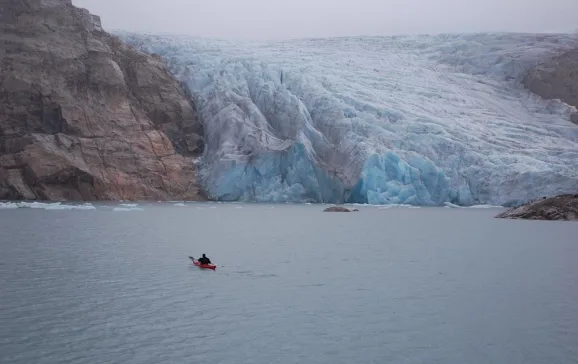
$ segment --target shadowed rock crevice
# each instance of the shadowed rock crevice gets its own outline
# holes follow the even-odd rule
[[[197,183],[192,158],[203,153],[203,130],[191,101],[178,82],[170,74],[159,57],[149,56],[125,44],[102,30],[99,17],[91,15],[87,10],[74,7],[70,0],[0,0],[0,199],[93,200],[154,200],[177,199],[191,200],[204,199]]]

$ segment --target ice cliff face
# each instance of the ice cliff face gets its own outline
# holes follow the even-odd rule
[[[559,101],[543,99],[525,89],[520,82],[529,68],[546,58],[576,46],[578,39],[572,36],[496,34],[371,38],[316,39],[278,42],[231,42],[190,38],[121,33],[123,40],[148,52],[161,55],[168,63],[170,71],[196,95],[199,114],[205,130],[206,149],[199,165],[204,187],[219,199],[282,202],[350,202],[380,204],[395,203],[433,205],[449,202],[465,205],[518,203],[541,196],[575,191],[578,187],[578,128],[569,121],[573,109]]]

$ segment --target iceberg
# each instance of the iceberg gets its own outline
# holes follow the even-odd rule
[[[527,70],[546,58],[578,45],[577,35],[495,34],[338,38],[259,42],[245,42],[117,32],[124,41],[146,52],[157,54],[164,58],[169,69],[192,94],[205,130],[205,152],[196,162],[201,183],[210,194],[221,201],[349,203],[411,205],[512,205],[546,195],[574,192],[578,189],[578,129],[569,122],[571,107],[557,100],[544,100],[524,89],[520,81]]]
[[[56,203],[52,204],[49,204],[43,209],[48,210],[96,210],[96,207],[89,203],[87,203],[80,205],[64,205]]]
[[[138,204],[130,203],[122,203],[118,205],[126,208],[133,208],[138,207]]]

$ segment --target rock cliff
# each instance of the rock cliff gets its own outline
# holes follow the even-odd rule
[[[91,200],[153,200],[176,199],[197,200],[202,198],[191,159],[203,151],[202,128],[197,120],[196,111],[177,81],[170,75],[160,58],[143,54],[103,31],[98,17],[91,15],[87,10],[74,7],[70,0],[0,0],[0,199]]]
[[[529,71],[523,81],[528,89],[542,97],[548,99],[559,99],[568,104],[578,108],[578,48],[563,53],[540,64]],[[578,124],[578,113],[573,113],[570,118],[573,123]]]
[[[521,206],[510,209],[496,216],[498,218],[520,219],[541,220],[578,220],[578,194],[573,195],[570,194],[566,195],[562,195],[551,198],[547,198],[525,204]]]

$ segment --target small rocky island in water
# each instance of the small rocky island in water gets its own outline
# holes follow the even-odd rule
[[[351,210],[345,207],[339,206],[333,206],[325,209],[324,212],[357,212],[360,210],[356,209]]]
[[[497,218],[518,219],[543,220],[555,220],[578,221],[578,194],[566,194],[550,198],[546,198],[528,203],[517,207],[512,208],[496,216]]]

